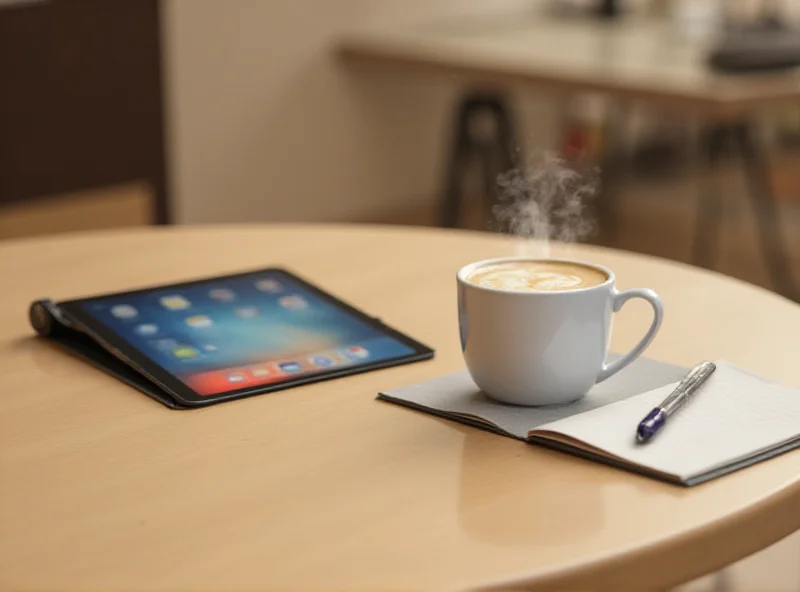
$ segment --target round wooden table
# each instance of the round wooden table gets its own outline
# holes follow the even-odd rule
[[[513,243],[491,234],[368,226],[230,226],[129,230],[0,243],[0,377],[0,590],[128,590],[453,589],[498,587],[635,589],[670,585],[710,571],[764,547],[800,527],[800,453],[794,452],[697,487],[680,488],[374,400],[378,391],[420,381],[462,368],[456,317],[455,272],[463,263],[513,253]],[[436,359],[190,411],[172,411],[33,335],[25,316],[29,301],[43,297],[61,299],[276,265],[286,266],[436,349]],[[598,262],[616,270],[620,287],[647,286],[659,291],[667,309],[663,327],[647,356],[684,365],[721,357],[788,385],[800,386],[797,337],[800,333],[800,307],[765,290],[710,272],[644,256],[591,247],[556,248],[554,252]],[[616,317],[611,348],[626,351],[649,323],[648,305],[632,304]]]

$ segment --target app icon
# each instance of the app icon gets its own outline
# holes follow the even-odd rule
[[[151,336],[157,333],[158,329],[157,325],[149,323],[139,325],[135,328],[135,332],[139,335],[144,336]]]
[[[262,279],[255,282],[257,290],[264,292],[269,293],[279,293],[283,291],[281,283],[276,280],[272,279]]]
[[[195,328],[207,328],[212,326],[213,324],[212,320],[206,315],[197,315],[190,317],[186,318],[185,323],[189,326]]]
[[[178,346],[173,349],[172,353],[176,358],[181,359],[188,359],[196,357],[201,353],[198,350],[190,346]]]
[[[360,346],[353,346],[346,349],[346,355],[350,358],[355,360],[364,359],[368,357],[369,353],[366,349]]]
[[[164,338],[153,341],[152,343],[158,350],[163,351],[171,351],[178,347],[178,343],[177,340],[170,338]]]
[[[243,307],[239,307],[235,309],[235,314],[239,317],[244,319],[257,317],[260,313],[259,309],[254,306],[247,306]]]
[[[223,302],[227,302],[232,301],[236,299],[236,295],[234,291],[226,288],[216,288],[209,291],[209,295],[212,299]]]
[[[310,358],[310,362],[314,365],[318,367],[324,368],[332,366],[336,363],[334,361],[331,357],[324,355],[316,355]]]
[[[111,308],[112,315],[118,318],[125,319],[130,319],[136,317],[138,313],[137,309],[130,305],[124,304],[116,305]]]
[[[269,369],[265,367],[256,367],[249,370],[253,377],[260,378],[271,375],[271,373]]]
[[[170,310],[180,310],[188,308],[191,304],[189,300],[184,297],[180,295],[169,295],[169,296],[160,297],[159,301],[162,306]]]
[[[218,347],[215,345],[211,344],[207,344],[207,345],[202,346],[203,351],[210,352],[214,352],[218,351]]]
[[[288,374],[297,373],[301,371],[301,367],[299,363],[295,362],[285,362],[278,365],[280,370]]]
[[[279,298],[279,304],[284,308],[292,310],[300,310],[304,309],[308,307],[307,303],[303,297],[298,295],[290,295]]]
[[[228,382],[234,383],[243,382],[245,379],[245,375],[240,372],[232,372],[227,375]]]

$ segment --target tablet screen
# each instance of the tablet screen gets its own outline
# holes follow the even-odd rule
[[[418,353],[414,343],[287,272],[280,270],[265,271],[72,302],[82,310],[82,317],[134,350],[202,397],[290,381],[300,377],[398,359]]]

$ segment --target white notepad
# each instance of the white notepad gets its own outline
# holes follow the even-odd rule
[[[604,397],[613,401],[593,407],[592,393],[576,405],[553,408],[518,408],[491,402],[483,396],[462,390],[459,410],[444,409],[441,404],[430,406],[418,397],[409,397],[409,389],[428,391],[430,401],[438,398],[430,388],[434,381],[381,394],[380,398],[523,439],[533,444],[540,444],[675,483],[691,486],[761,461],[800,446],[800,390],[773,384],[725,361],[716,361],[717,369],[688,403],[669,419],[666,426],[647,444],[638,444],[635,439],[636,427],[648,412],[662,402],[674,388],[687,370],[646,360],[633,369],[626,382],[619,381],[612,394]],[[515,418],[516,432],[520,421],[529,421],[529,428],[525,434],[510,432],[481,412],[487,406],[502,411],[501,416]],[[642,380],[643,370],[650,381],[654,373],[660,377],[671,376],[670,382],[640,394],[623,392]],[[536,419],[555,412],[558,417],[542,423]],[[464,375],[460,372],[456,381],[463,385]],[[471,398],[476,405],[463,405]],[[440,378],[439,387],[447,388]],[[452,385],[455,374],[448,379]]]

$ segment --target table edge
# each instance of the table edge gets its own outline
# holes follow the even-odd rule
[[[567,565],[535,575],[518,574],[469,588],[475,592],[527,589],[545,590],[586,589],[630,589],[655,585],[653,574],[659,574],[658,586],[669,587],[681,584],[714,571],[765,548],[800,529],[800,513],[792,512],[800,502],[800,478],[738,512],[693,529],[651,543],[645,546],[599,557],[585,563]]]

